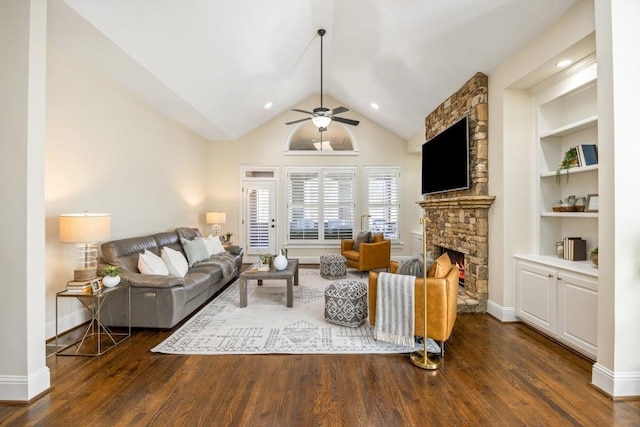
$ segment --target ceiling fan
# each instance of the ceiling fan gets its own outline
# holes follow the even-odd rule
[[[314,108],[312,112],[298,109],[292,109],[292,111],[300,112],[309,115],[309,117],[285,123],[289,125],[302,122],[310,119],[320,132],[326,131],[328,126],[332,120],[342,123],[354,126],[358,125],[359,121],[336,116],[337,115],[349,111],[346,107],[341,106],[334,109],[328,109],[323,106],[323,38],[326,33],[325,29],[319,29],[317,33],[320,37],[320,51],[321,49],[320,56],[320,107]]]

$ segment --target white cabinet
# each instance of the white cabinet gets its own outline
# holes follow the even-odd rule
[[[543,256],[525,255],[517,255],[516,260],[516,316],[526,323],[591,358],[595,359],[597,354],[597,309],[598,297],[596,268],[586,263],[580,263],[559,259],[553,260]]]

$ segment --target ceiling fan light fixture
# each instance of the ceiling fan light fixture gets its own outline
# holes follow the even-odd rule
[[[311,119],[313,123],[317,128],[326,128],[331,122],[331,117],[325,116],[315,116]]]

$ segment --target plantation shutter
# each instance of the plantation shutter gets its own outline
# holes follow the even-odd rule
[[[322,192],[324,235],[324,240],[334,240],[351,239],[353,236],[353,220],[355,204],[355,171],[343,170],[323,170]]]
[[[260,250],[269,248],[269,189],[254,188],[249,190],[248,199],[249,208],[248,217],[248,244],[250,249]]]
[[[319,240],[319,225],[320,175],[318,171],[293,171],[288,173],[288,212],[289,216],[288,221],[288,235],[289,240],[298,241],[315,240]]]
[[[382,232],[387,240],[399,240],[399,225],[400,205],[399,201],[400,185],[400,168],[367,168],[367,205],[369,217],[369,229],[373,232]]]

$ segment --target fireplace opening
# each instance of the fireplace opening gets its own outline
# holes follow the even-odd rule
[[[460,273],[459,274],[459,285],[464,287],[465,277],[465,257],[463,253],[453,249],[443,247],[439,247],[440,251],[440,255],[447,253],[452,263],[456,265],[459,269]]]

